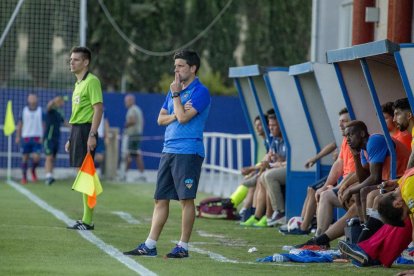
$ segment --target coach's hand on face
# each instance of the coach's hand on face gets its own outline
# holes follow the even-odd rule
[[[170,88],[170,89],[172,93],[175,92],[181,92],[182,90],[182,84],[179,73],[177,71],[175,74],[175,78],[173,82],[171,83]]]

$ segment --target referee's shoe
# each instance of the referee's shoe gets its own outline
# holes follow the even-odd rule
[[[94,226],[93,224],[91,225],[85,223],[80,220],[79,220],[72,226],[68,226],[67,229],[78,230],[94,230]]]

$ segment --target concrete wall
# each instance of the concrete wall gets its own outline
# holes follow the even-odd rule
[[[340,16],[341,9],[341,5],[351,1],[347,0],[313,0],[313,19],[312,30],[313,28],[312,38],[311,61],[314,61],[322,63],[326,63],[326,51],[343,47],[349,46],[351,45],[339,45],[339,28],[340,22],[343,18],[342,13]]]

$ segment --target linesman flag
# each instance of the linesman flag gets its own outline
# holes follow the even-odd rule
[[[12,110],[12,102],[10,99],[7,104],[6,112],[5,116],[4,125],[4,129],[3,129],[5,137],[6,136],[10,136],[15,131],[16,125],[15,127],[15,122]]]
[[[97,200],[96,198],[99,194],[103,192],[103,190],[95,168],[93,159],[90,153],[88,152],[84,160],[75,180],[73,184],[72,189],[85,194],[88,195],[88,200],[87,205],[88,203],[89,208],[94,208],[96,204]]]

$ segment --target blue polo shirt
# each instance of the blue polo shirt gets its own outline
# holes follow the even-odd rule
[[[369,137],[366,148],[366,151],[361,149],[361,163],[364,167],[367,163],[384,163],[386,158],[389,154],[389,153],[386,141],[384,136],[380,134],[374,134]]]
[[[208,89],[201,83],[197,77],[196,77],[187,88],[181,91],[180,96],[181,102],[183,105],[191,99],[192,107],[199,112],[188,122],[184,124],[180,124],[177,120],[171,123],[167,126],[165,133],[165,138],[164,142],[163,153],[186,154],[197,154],[204,158],[205,155],[203,141],[203,132],[210,108],[211,98]],[[174,114],[173,101],[171,95],[171,91],[169,91],[162,108],[168,111],[168,114]]]
[[[279,137],[274,137],[271,144],[271,149],[277,154],[281,157],[285,159],[286,159],[286,146],[285,146],[283,138]]]

